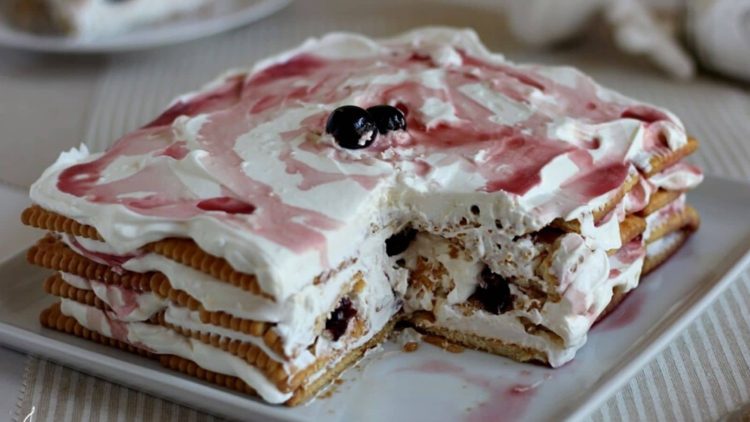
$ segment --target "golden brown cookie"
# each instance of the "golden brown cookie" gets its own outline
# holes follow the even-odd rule
[[[191,360],[172,355],[158,355],[161,365],[169,369],[174,370],[198,379],[245,394],[250,395],[257,396],[256,391],[239,378],[206,370],[201,367]]]
[[[645,176],[650,177],[660,172],[693,153],[699,148],[699,142],[694,138],[688,138],[687,144],[681,148],[675,151],[672,151],[665,148],[662,152],[658,153],[650,159],[650,171],[645,172]]]
[[[102,241],[103,240],[94,227],[81,224],[72,219],[68,218],[56,213],[46,210],[38,205],[31,205],[22,212],[21,221],[25,225],[53,232],[70,234],[74,236],[89,238],[89,239]]]
[[[628,215],[620,224],[620,231],[621,243],[625,245],[639,236],[645,231],[646,227],[646,223],[644,219],[640,217],[633,215]]]
[[[90,280],[94,280],[136,291],[152,291],[162,298],[166,298],[179,305],[199,312],[202,322],[241,332],[250,335],[261,337],[272,350],[283,356],[283,346],[280,338],[273,328],[275,324],[238,318],[221,311],[208,311],[194,298],[185,292],[172,288],[167,277],[160,272],[138,273],[120,269],[115,270],[106,265],[97,263],[79,255],[62,242],[53,236],[49,235],[39,241],[27,253],[28,260],[33,264],[59,271],[70,273]]]
[[[7,3],[11,7],[7,7],[5,11],[11,19],[12,23],[22,29],[43,34],[51,34],[58,35],[66,33],[72,33],[74,28],[73,24],[65,15],[55,13],[48,0],[16,0]]]

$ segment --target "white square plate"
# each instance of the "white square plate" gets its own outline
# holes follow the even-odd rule
[[[344,381],[329,398],[321,398],[308,405],[291,409],[264,403],[161,368],[159,363],[39,327],[38,315],[53,299],[42,293],[42,280],[49,272],[27,265],[22,253],[0,265],[0,342],[14,348],[50,358],[63,364],[219,415],[244,420],[409,420],[516,420],[577,419],[592,411],[631,377],[707,306],[728,284],[750,258],[750,227],[747,210],[750,206],[750,186],[711,177],[688,198],[699,211],[703,220],[701,229],[669,262],[643,280],[641,285],[610,316],[591,330],[588,342],[572,362],[556,370],[511,361],[497,356],[470,351],[455,355],[423,343],[415,353],[402,353],[396,345],[390,343],[373,352],[359,365],[345,374]]]
[[[110,36],[90,38],[78,38],[61,35],[32,33],[16,28],[9,20],[9,16],[0,16],[0,45],[33,51],[67,53],[110,53],[154,48],[188,41],[224,32],[261,19],[276,12],[289,4],[292,0],[215,0],[210,7],[187,13],[153,24],[137,27],[127,32]],[[9,15],[10,2],[0,2],[0,14]]]

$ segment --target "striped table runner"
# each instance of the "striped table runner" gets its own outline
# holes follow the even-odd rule
[[[15,420],[20,422],[65,421],[184,421],[199,422],[220,421],[221,419],[107,381],[43,360],[31,357],[27,365]]]
[[[750,296],[750,271],[747,271],[696,321],[624,387],[589,418],[594,421],[714,421],[750,398],[750,309],[747,300]],[[216,421],[220,419],[132,389],[114,384],[41,359],[29,357],[15,420],[22,422],[27,415],[34,414],[34,422],[59,421]]]
[[[700,153],[691,159],[711,174],[750,182],[750,94],[739,85],[704,77],[688,84],[666,80],[645,63],[611,53],[609,46],[587,41],[587,45],[559,52],[532,53],[510,43],[496,11],[477,4],[469,6],[455,2],[423,3],[382,0],[365,2],[327,1],[324,8],[318,1],[298,1],[290,9],[248,28],[187,45],[150,52],[112,57],[98,82],[85,142],[95,149],[104,148],[111,140],[149,120],[175,95],[193,89],[228,67],[244,65],[274,52],[293,46],[308,36],[341,29],[352,30],[375,35],[391,34],[417,26],[436,23],[475,27],[490,48],[504,52],[513,60],[575,64],[603,83],[629,95],[670,108],[685,121],[692,134],[703,141]],[[750,397],[750,275],[749,269],[698,319],[623,388],[589,417],[595,421],[626,420],[715,420]],[[35,358],[29,358],[16,416],[20,422],[33,411],[35,421],[121,420],[166,421],[210,421],[214,417]]]

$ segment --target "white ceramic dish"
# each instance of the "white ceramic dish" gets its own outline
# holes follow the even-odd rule
[[[33,34],[14,27],[3,17],[0,21],[0,45],[14,48],[37,51],[67,53],[106,53],[139,50],[163,46],[192,40],[224,32],[261,19],[276,12],[289,4],[292,0],[215,0],[215,5],[208,11],[202,10],[198,12],[177,17],[156,25],[146,25],[124,34],[98,39],[79,39],[71,37]]]
[[[723,290],[750,259],[750,225],[747,220],[747,209],[750,204],[750,186],[715,178],[708,178],[688,199],[702,214],[703,226],[672,260],[642,281],[642,285],[611,315],[591,331],[588,343],[571,363],[557,370],[517,363],[501,357],[469,351],[455,355],[423,343],[415,353],[402,353],[396,344],[390,343],[371,353],[365,361],[345,374],[344,381],[329,398],[321,398],[308,405],[292,409],[264,404],[260,401],[209,385],[161,368],[158,363],[39,327],[37,314],[53,300],[41,291],[42,280],[48,272],[27,265],[22,253],[0,265],[0,342],[136,388],[223,416],[244,420],[421,420],[442,421],[579,419],[594,409],[628,380],[708,305]]]

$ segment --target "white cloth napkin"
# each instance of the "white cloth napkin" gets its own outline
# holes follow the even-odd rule
[[[734,77],[750,81],[750,0],[687,0],[686,21],[688,39],[700,61],[707,67]]]
[[[683,2],[666,2],[654,0],[572,0],[563,2],[555,0],[508,0],[506,4],[510,27],[519,40],[532,45],[551,45],[585,33],[593,16],[601,16],[611,29],[614,41],[619,48],[627,53],[644,55],[665,72],[676,78],[686,79],[695,75],[695,63],[680,42],[679,32],[671,29],[678,28],[684,30],[697,57],[706,67],[740,78],[750,80],[750,0],[687,0]]]

